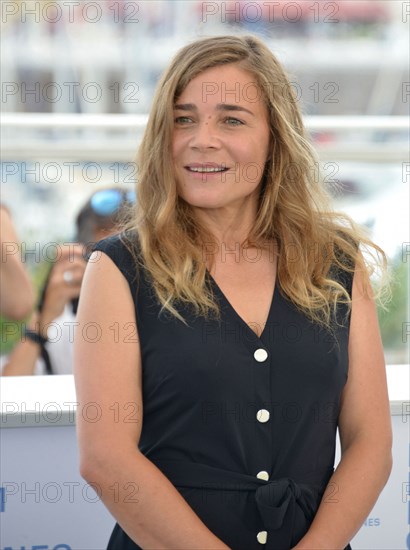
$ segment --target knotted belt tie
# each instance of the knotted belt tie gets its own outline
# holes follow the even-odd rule
[[[296,483],[293,479],[285,477],[266,481],[250,475],[212,467],[204,464],[175,460],[151,460],[175,486],[208,490],[245,491],[255,491],[255,498],[265,529],[268,533],[267,542],[265,546],[265,550],[290,550],[293,541],[299,540],[307,531],[312,521],[327,483],[332,473],[333,469],[310,476],[312,484]],[[273,533],[269,538],[269,531]]]

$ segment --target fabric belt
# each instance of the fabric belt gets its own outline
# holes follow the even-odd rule
[[[293,543],[303,537],[310,525],[319,506],[320,500],[333,469],[308,476],[310,484],[298,483],[290,478],[284,477],[276,479],[265,480],[249,475],[213,467],[204,464],[177,460],[157,460],[150,458],[153,462],[176,487],[196,488],[205,490],[246,491],[255,491],[255,500],[265,529],[268,533],[265,550],[289,550]]]

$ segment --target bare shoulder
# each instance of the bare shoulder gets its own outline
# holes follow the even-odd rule
[[[80,449],[82,456],[87,458],[100,450],[108,441],[115,447],[130,445],[136,446],[140,438],[142,418],[141,361],[134,305],[129,286],[125,278],[114,263],[106,254],[99,252],[91,255],[84,275],[77,317],[74,351],[74,369],[78,406],[77,421]]]
[[[353,277],[352,294],[352,306],[348,349],[349,361],[348,378],[342,396],[339,428],[342,446],[342,450],[346,448],[357,438],[365,437],[371,440],[379,438],[387,444],[391,441],[391,426],[385,364],[383,347],[378,320],[376,306],[371,290],[370,281],[367,273],[356,270]],[[366,292],[366,287],[371,292]]]

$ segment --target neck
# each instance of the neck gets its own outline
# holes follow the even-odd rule
[[[227,207],[216,209],[212,209],[194,208],[195,214],[200,222],[211,234],[213,238],[219,246],[223,246],[234,249],[236,246],[240,246],[248,237],[255,224],[256,218],[256,205],[252,207],[237,208]]]

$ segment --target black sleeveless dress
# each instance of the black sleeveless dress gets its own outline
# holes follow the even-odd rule
[[[132,256],[122,241],[122,234],[99,241],[94,249],[108,255],[128,281],[134,301],[142,360],[144,417],[139,450],[165,474],[209,529],[233,550],[289,550],[303,537],[311,524],[334,468],[335,444],[341,393],[348,376],[348,339],[350,319],[345,306],[339,305],[337,316],[340,327],[335,327],[336,338],[311,322],[286,297],[277,280],[266,326],[260,337],[240,318],[208,272],[207,281],[221,307],[221,321],[206,320],[195,315],[188,305],[179,308],[188,326],[169,314],[162,314],[147,273],[143,268],[136,269]],[[140,550],[117,523],[108,544],[108,550]],[[335,270],[335,276],[351,294],[352,274]],[[323,498],[337,503],[339,488],[330,486]]]

